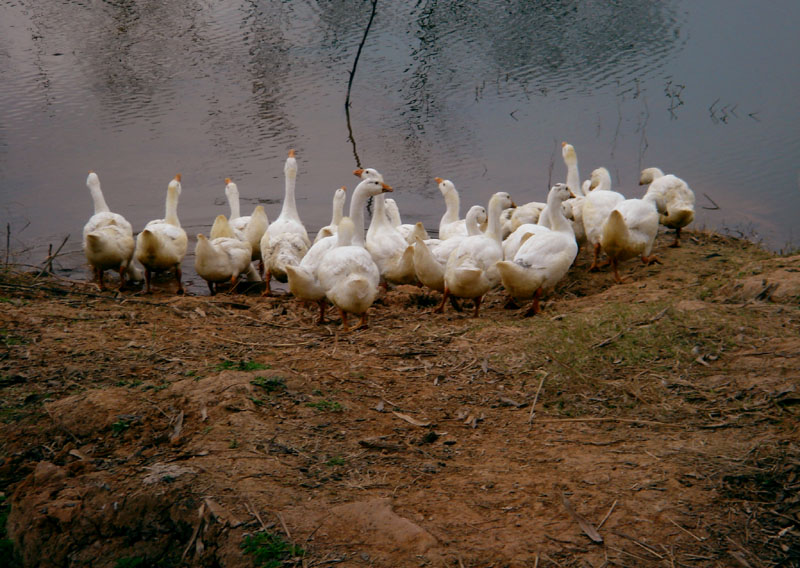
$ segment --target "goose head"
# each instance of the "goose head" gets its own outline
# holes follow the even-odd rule
[[[288,156],[284,168],[284,173],[286,177],[291,178],[296,178],[298,169],[297,162],[295,156],[295,149],[289,149]]]
[[[436,177],[435,180],[437,183],[439,189],[443,196],[446,196],[455,192],[456,188],[451,180],[444,179],[440,177]]]
[[[94,171],[89,171],[88,176],[86,181],[86,185],[91,189],[100,187],[99,177],[97,175]]]
[[[577,156],[574,147],[570,144],[566,142],[562,142],[562,156],[564,161],[567,166],[576,165],[577,163]]]
[[[168,185],[168,191],[177,195],[178,197],[181,193],[182,188],[181,183],[181,174],[177,174],[170,182]]]
[[[362,180],[355,189],[354,192],[364,193],[369,196],[373,196],[388,192],[392,192],[393,188],[385,183],[381,180],[370,178]]]
[[[229,178],[225,178],[225,192],[226,196],[230,202],[234,201],[234,200],[238,201],[239,197],[238,186]]]
[[[648,185],[654,181],[654,180],[664,176],[663,172],[659,168],[651,167],[643,170],[640,175],[639,185]]]
[[[609,171],[603,166],[592,171],[589,189],[593,191],[594,189],[609,190],[611,187],[611,179]]]
[[[552,198],[555,204],[560,203],[572,197],[571,193],[567,185],[563,183],[556,183],[551,189],[548,195],[548,206]]]
[[[378,180],[382,182],[384,178],[376,169],[372,168],[358,168],[353,171],[353,174],[363,180],[368,179],[374,179]]]

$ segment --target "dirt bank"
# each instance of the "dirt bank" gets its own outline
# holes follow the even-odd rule
[[[615,286],[610,273],[588,274],[585,252],[536,318],[505,308],[501,291],[491,294],[478,320],[448,308],[444,316],[428,313],[437,299],[412,286],[390,291],[372,310],[369,328],[342,335],[338,321],[314,326],[314,315],[287,296],[263,299],[258,294],[179,297],[102,293],[85,284],[5,270],[0,281],[0,488],[8,541],[0,552],[30,566],[194,566],[287,565],[318,566],[797,566],[800,561],[800,464],[797,416],[800,400],[800,257],[776,257],[746,242],[703,233],[689,233],[681,249],[665,248],[671,237],[659,237],[660,265],[624,264],[625,283]]]

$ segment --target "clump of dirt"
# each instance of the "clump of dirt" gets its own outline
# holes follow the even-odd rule
[[[488,295],[476,320],[465,312],[429,313],[439,298],[411,285],[392,289],[372,307],[369,328],[343,334],[338,319],[315,326],[316,313],[285,295],[262,299],[257,291],[211,297],[100,293],[83,283],[22,273],[10,267],[0,274],[0,521],[8,513],[1,565],[92,566],[346,565],[351,566],[721,566],[798,566],[800,545],[798,486],[798,391],[800,257],[777,257],[743,241],[695,231],[680,249],[668,249],[669,236],[658,239],[663,265],[624,264],[621,286],[607,273],[589,274],[586,252],[533,319],[506,308],[501,289]]]

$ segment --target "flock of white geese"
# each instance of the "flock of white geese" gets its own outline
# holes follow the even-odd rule
[[[443,294],[435,312],[442,313],[448,299],[457,306],[456,298],[473,299],[476,318],[485,293],[501,284],[513,300],[530,301],[525,316],[539,313],[541,295],[554,287],[569,271],[581,246],[587,243],[594,254],[591,271],[610,264],[619,283],[618,263],[638,256],[645,263],[659,262],[652,251],[659,224],[676,230],[673,246],[679,246],[680,230],[694,219],[694,193],[683,180],[653,167],[641,171],[640,185],[649,185],[642,198],[629,199],[613,190],[607,168],[594,169],[589,180],[580,182],[575,148],[564,141],[561,152],[567,169],[566,182],[553,185],[545,202],[531,202],[517,207],[507,192],[493,193],[486,208],[475,204],[461,220],[459,195],[452,181],[436,177],[446,207],[438,228],[438,238],[430,238],[421,223],[403,225],[396,202],[384,196],[393,190],[372,167],[353,171],[361,179],[351,195],[348,216],[344,216],[346,187],[335,190],[331,223],[319,230],[313,242],[299,216],[294,196],[298,166],[292,149],[284,165],[285,193],[280,214],[271,224],[261,204],[249,216],[240,216],[238,187],[228,178],[225,187],[231,216],[217,215],[209,235],[197,234],[195,270],[207,283],[212,296],[218,283],[235,283],[241,277],[266,283],[265,295],[270,293],[270,279],[286,282],[291,293],[302,301],[319,303],[319,323],[323,322],[328,301],[339,309],[344,329],[349,330],[347,314],[360,315],[359,326],[365,325],[367,310],[389,284],[420,283]],[[97,174],[91,171],[86,181],[94,203],[94,213],[83,230],[84,249],[100,289],[104,289],[103,271],[118,270],[121,290],[126,280],[141,280],[144,269],[145,293],[150,293],[152,273],[174,270],[179,293],[184,293],[180,266],[189,241],[179,222],[177,209],[182,177],[177,174],[167,187],[165,218],[149,221],[135,239],[131,225],[122,215],[111,212],[104,199]],[[365,208],[370,197],[375,207],[369,226],[365,231]],[[600,264],[601,252],[608,258]]]

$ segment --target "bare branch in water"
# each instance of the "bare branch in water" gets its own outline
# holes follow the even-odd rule
[[[357,167],[361,167],[360,159],[357,152],[355,140],[352,129],[350,115],[350,97],[354,78],[358,62],[364,45],[376,13],[377,5],[377,0],[371,0],[372,7],[370,17],[363,36],[357,50],[352,69],[349,72],[349,77],[346,95],[345,105],[346,119],[348,131],[348,137],[352,144]]]
[[[712,199],[705,193],[702,194],[713,204],[713,207],[710,207],[702,206],[703,209],[710,210],[719,210],[720,208],[713,199]]]

